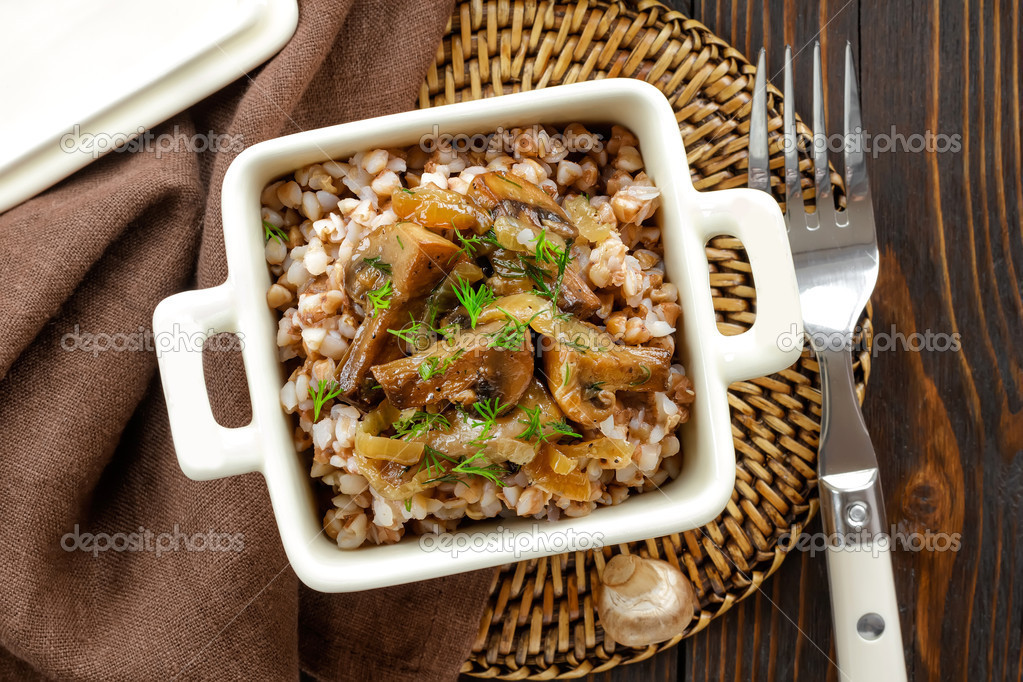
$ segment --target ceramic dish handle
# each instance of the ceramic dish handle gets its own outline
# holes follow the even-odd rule
[[[206,338],[220,332],[236,332],[235,296],[230,285],[226,283],[217,287],[180,293],[163,300],[154,311],[153,328],[158,350],[158,361],[172,435],[181,468],[188,477],[197,480],[206,480],[261,470],[261,452],[257,430],[254,424],[238,428],[227,428],[217,423],[213,415],[205,385],[202,358],[202,347]]]
[[[718,337],[716,345],[723,376],[731,382],[764,376],[795,362],[801,352],[802,320],[794,268],[783,216],[776,202],[764,192],[744,188],[698,193],[704,242],[715,236],[732,235],[741,240],[747,252],[752,269],[757,295],[756,319],[751,329],[739,335]]]

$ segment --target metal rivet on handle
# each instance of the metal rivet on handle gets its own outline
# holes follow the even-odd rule
[[[869,509],[863,502],[857,501],[848,505],[846,509],[846,517],[849,524],[855,527],[859,527],[865,524],[869,517]]]
[[[877,613],[868,613],[860,617],[857,623],[857,633],[866,640],[871,641],[877,640],[883,633],[885,628],[885,623],[883,618]]]

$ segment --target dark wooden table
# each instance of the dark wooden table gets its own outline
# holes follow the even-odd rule
[[[779,88],[784,44],[799,50],[796,73],[809,83],[813,40],[822,41],[831,122],[840,126],[842,59],[847,39],[857,55],[865,128],[875,133],[910,135],[944,135],[952,147],[942,153],[897,149],[877,154],[869,163],[881,256],[881,273],[873,299],[876,332],[961,334],[961,351],[886,350],[875,357],[864,411],[880,460],[889,520],[901,533],[960,533],[959,551],[895,551],[894,566],[910,680],[1020,680],[1023,673],[1023,544],[1019,540],[1023,507],[1023,239],[1021,175],[1021,0],[987,0],[914,2],[874,0],[791,0],[763,3],[740,0],[676,0],[669,4],[698,20],[752,59],[766,46],[770,75]],[[755,596],[743,602],[698,635],[650,660],[597,677],[606,680],[837,681],[824,558],[795,553]],[[809,87],[797,96],[796,109],[809,120]]]

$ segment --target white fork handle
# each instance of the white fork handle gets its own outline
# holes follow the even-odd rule
[[[883,537],[874,543],[841,547],[828,546],[827,560],[840,682],[902,682],[907,680],[892,566],[890,541]]]

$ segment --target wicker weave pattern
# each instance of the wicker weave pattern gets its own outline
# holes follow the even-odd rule
[[[737,461],[735,490],[724,513],[702,529],[591,552],[579,552],[505,566],[497,575],[472,653],[461,669],[472,676],[506,679],[552,679],[576,677],[644,659],[698,631],[757,589],[780,565],[787,553],[778,538],[798,535],[817,511],[816,466],[820,410],[819,376],[816,362],[805,354],[795,366],[774,375],[731,385],[729,393]],[[745,186],[749,115],[754,67],[739,53],[700,24],[651,0],[636,3],[469,0],[458,4],[445,39],[421,89],[419,106],[425,107],[604,77],[635,77],[659,86],[675,109],[695,187],[706,190]],[[702,601],[699,616],[685,633],[665,643],[640,649],[622,647],[604,636],[593,607],[592,591],[608,558],[623,551],[663,558],[680,567],[691,579]],[[736,334],[748,328],[755,318],[755,291],[746,254],[737,240],[721,236],[706,246],[715,308],[721,333]],[[776,199],[784,201],[781,94],[769,85],[768,100],[772,178]],[[870,367],[870,350],[862,352],[855,366],[861,401]],[[802,159],[805,202],[814,203],[809,159]],[[832,170],[832,180],[840,203],[844,203],[841,177]],[[868,308],[861,325],[869,343],[872,328]],[[807,139],[810,130],[798,123],[800,134]]]

